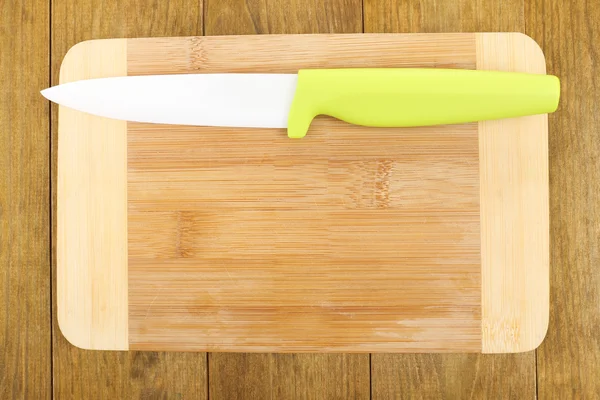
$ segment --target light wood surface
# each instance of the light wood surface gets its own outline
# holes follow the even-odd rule
[[[58,322],[63,334],[74,345],[87,349],[128,350],[127,226],[127,122],[93,116],[64,107],[59,108],[57,213],[57,284]],[[126,41],[115,39],[111,40],[82,42],[71,48],[64,58],[60,72],[60,83],[100,77],[123,76],[127,74],[127,54]]]
[[[479,122],[481,209],[482,312],[483,353],[520,352],[536,349],[545,337],[549,315],[549,224],[548,129],[547,114],[521,118]],[[542,51],[532,39],[522,34],[489,34],[478,34],[477,47],[477,68],[542,74],[546,73],[545,59]]]
[[[51,331],[49,323],[51,316],[50,276],[48,262],[50,254],[49,242],[50,198],[48,189],[50,174],[49,168],[48,103],[39,96],[39,91],[49,85],[49,71],[47,47],[49,14],[44,0],[15,0],[1,3],[0,27],[0,399],[13,399],[26,398],[49,399],[52,382],[51,371]],[[36,18],[29,18],[29,8],[39,8]]]

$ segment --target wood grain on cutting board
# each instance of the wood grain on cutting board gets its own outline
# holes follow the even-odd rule
[[[325,117],[316,119],[306,139],[290,141],[283,130],[212,128],[123,123],[101,141],[74,139],[78,135],[89,135],[107,121],[100,118],[71,116],[61,107],[59,130],[59,196],[58,271],[59,320],[65,336],[81,347],[103,349],[261,351],[465,351],[504,352],[529,350],[539,344],[546,328],[548,247],[546,115],[500,122],[411,129],[376,129],[353,126]],[[124,75],[202,72],[295,72],[300,68],[353,67],[441,67],[522,70],[544,73],[543,56],[527,37],[517,34],[477,34],[399,35],[340,35],[165,38],[84,42],[77,47],[95,54],[124,48],[127,56],[109,70]],[[101,68],[82,68],[78,57],[66,56],[60,82],[102,75]],[[64,155],[68,145],[85,147],[86,160]],[[127,156],[112,153],[114,137],[121,146],[126,137]],[[72,195],[81,188],[82,177],[90,179],[84,189],[89,197]],[[112,179],[100,168],[110,158]],[[110,235],[112,227],[125,235]]]

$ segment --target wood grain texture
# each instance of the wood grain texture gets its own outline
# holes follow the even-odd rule
[[[550,117],[551,219],[552,266],[551,315],[548,336],[538,351],[539,398],[595,398],[600,391],[596,368],[600,355],[596,333],[599,329],[597,256],[598,218],[597,201],[598,141],[598,94],[593,84],[598,72],[598,55],[593,46],[600,10],[595,2],[582,0],[554,1],[525,1],[526,31],[540,43],[547,56],[549,73],[556,73],[570,84],[563,86],[563,100],[559,112]],[[28,59],[46,56],[47,41],[40,32],[47,32],[47,2],[7,2],[3,3],[0,68],[2,94],[0,119],[5,135],[0,135],[2,157],[0,186],[1,210],[11,215],[10,219],[0,217],[0,255],[3,287],[10,290],[0,295],[11,314],[0,314],[1,382],[0,398],[11,398],[30,395],[38,399],[50,391],[50,378],[43,378],[49,370],[43,323],[48,301],[44,281],[49,275],[37,244],[45,225],[36,215],[44,214],[43,161],[35,155],[45,150],[43,129],[33,129],[44,124],[47,117],[38,103],[36,82],[45,82],[44,66]],[[388,355],[377,366],[392,366],[388,372],[373,372],[374,398],[406,397],[467,398],[483,393],[492,399],[496,388],[517,398],[533,398],[532,352],[521,355],[496,356],[414,355]],[[55,392],[58,398],[102,397],[123,398],[160,396],[163,392],[150,388],[172,386],[172,374],[190,376],[177,354],[90,352],[80,351],[67,343],[55,330],[55,384],[61,388]],[[70,46],[83,39],[126,35],[128,28],[132,35],[194,35],[200,20],[197,6],[189,6],[188,2],[127,2],[139,8],[131,22],[123,23],[123,2],[60,1],[53,3],[53,77],[56,84],[61,59]],[[364,7],[375,6],[380,16],[398,20],[391,31],[524,30],[521,1],[464,2],[416,1],[367,1]],[[231,387],[241,380],[244,365],[265,365],[250,355],[219,355],[239,358],[240,369],[231,366],[237,361],[227,359],[228,380],[223,367],[215,370],[223,381],[220,387]],[[285,380],[294,383],[296,393],[311,393],[317,377],[337,363],[333,361],[305,380]],[[263,394],[272,381],[244,379],[245,387]],[[5,162],[23,154],[27,154],[27,161],[9,169]],[[295,376],[294,367],[299,365],[297,358],[278,355],[290,363],[287,376]],[[56,129],[53,129],[53,178],[56,174]],[[70,11],[69,29],[64,29],[64,8]],[[389,386],[382,386],[377,377],[388,379]],[[152,4],[146,13],[139,5],[143,3]],[[154,368],[148,366],[154,357],[159,357]],[[5,241],[8,236],[25,245]],[[180,397],[196,397],[190,390]],[[31,312],[14,313],[24,306]],[[446,379],[438,382],[435,371]],[[14,325],[16,316],[24,325]],[[5,152],[7,142],[14,151]],[[92,7],[102,10],[103,19]],[[7,75],[13,83],[4,85]],[[276,385],[285,378],[272,379]],[[2,335],[10,332],[8,342]],[[492,18],[485,15],[498,11]],[[20,90],[31,85],[31,91]],[[311,359],[304,368],[316,362]],[[367,21],[366,29],[374,29]],[[57,121],[54,106],[53,121]],[[25,173],[35,167],[35,173]]]
[[[535,354],[531,353],[489,357],[481,355],[466,357],[459,355],[376,355],[372,355],[372,398],[502,398],[493,391],[492,385],[499,383],[508,391],[515,394],[513,398],[531,398],[535,396]],[[496,1],[466,0],[443,2],[432,0],[407,1],[401,0],[364,0],[364,32],[472,32],[523,31],[525,26],[523,12],[524,4],[523,0]],[[411,382],[398,378],[416,370],[421,374],[419,388],[414,391]],[[440,373],[448,378],[443,382],[438,379]],[[495,371],[492,375],[482,372],[491,368]],[[509,379],[514,370],[518,371],[514,379]],[[458,383],[471,381],[471,385]],[[386,382],[394,384],[389,387]]]
[[[372,354],[372,400],[392,399],[536,399],[535,369],[529,353],[523,354],[481,355],[465,354],[448,355],[434,354],[424,355],[414,354],[408,355]]]
[[[323,118],[311,127],[310,139],[290,142],[283,130],[235,129],[204,127],[166,127],[130,123],[128,138],[128,208],[130,345],[132,349],[258,351],[481,351],[480,309],[479,178],[477,124],[415,129],[376,129],[354,126],[336,120]],[[362,65],[353,60],[355,66],[390,67],[399,57],[420,67],[418,55],[434,60],[444,42],[459,48],[471,46],[471,68],[475,63],[473,34],[441,38],[424,35],[414,36],[424,46],[416,47],[406,35],[288,36],[187,39],[190,47],[177,53],[179,39],[174,40],[175,48],[165,51],[177,66],[192,58],[188,72],[228,72],[230,67],[216,61],[223,52],[223,44],[234,40],[238,71],[252,66],[252,72],[289,72],[293,62],[295,71],[308,63],[327,68],[360,53]],[[139,71],[138,60],[147,65],[149,54],[156,54],[152,39],[129,41],[128,62],[132,70]],[[281,68],[275,55],[279,48],[288,48]]]
[[[312,33],[355,33],[362,32],[362,0],[331,0],[323,2],[316,1],[288,0],[206,0],[205,6],[206,12],[205,35],[237,35],[260,34],[289,34]]]
[[[59,126],[57,194],[57,285],[58,323],[62,333],[71,343],[81,348],[97,350],[128,350],[127,248],[124,244],[127,239],[127,180],[125,172],[127,168],[127,122],[103,118],[76,111],[67,107],[59,107]],[[81,42],[69,50],[61,65],[59,83],[64,83],[107,76],[125,76],[127,72],[127,57],[126,41],[114,40]]]
[[[280,354],[274,355],[256,355],[211,353],[209,358],[210,378],[209,386],[212,399],[286,398],[367,398],[370,384],[366,379],[369,362],[368,355],[329,355],[309,354],[294,356]],[[294,33],[325,33],[362,32],[362,1],[352,0],[352,4],[348,4],[346,0],[335,0],[324,2],[322,6],[317,2],[297,1],[267,1],[269,2],[230,0],[207,0],[205,4],[206,18],[205,31],[206,35],[221,35],[241,33],[269,33],[273,34]],[[261,371],[270,371],[269,379],[262,378]],[[256,371],[251,379],[246,371]],[[336,371],[337,378],[332,379],[331,371]],[[331,9],[326,13],[318,11],[323,8]],[[261,24],[255,23],[261,15]],[[288,396],[275,396],[278,392]],[[277,373],[272,373],[275,364]],[[272,387],[281,388],[274,392]],[[228,65],[237,65],[232,62]]]
[[[402,0],[364,0],[364,32],[384,32],[388,33],[409,32],[449,33],[454,32],[519,32],[524,30],[524,5],[523,0],[457,0],[449,2],[437,0],[418,0],[414,1]]]
[[[0,320],[0,399],[32,398],[47,399],[51,394],[51,350],[49,248],[49,178],[48,103],[38,93],[49,84],[48,31],[49,14],[46,1],[7,1],[1,3],[0,28]],[[33,8],[38,10],[34,19],[29,10]]]
[[[209,242],[201,235],[206,229],[195,215],[217,202],[226,207],[242,204],[250,208],[293,209],[314,203],[322,210],[335,210],[340,195],[348,208],[365,207],[365,201],[377,202],[377,196],[353,196],[358,175],[360,183],[377,181],[376,172],[364,174],[363,168],[379,168],[382,163],[371,159],[371,167],[361,166],[347,176],[347,181],[321,185],[321,193],[315,182],[330,166],[314,169],[299,179],[290,165],[314,162],[313,147],[306,147],[307,156],[299,160],[298,146],[281,146],[249,131],[240,148],[231,145],[222,138],[223,130],[200,130],[177,126],[177,144],[171,144],[172,134],[161,136],[161,127],[154,128],[150,137],[145,134],[146,125],[132,125],[131,129],[137,146],[146,145],[142,151],[153,156],[150,160],[130,159],[130,164],[142,169],[141,162],[149,163],[154,173],[130,180],[130,188],[145,196],[136,203],[137,209],[167,211],[149,220],[148,213],[135,216],[136,224],[144,229],[144,239],[129,241],[134,257],[142,257],[145,253],[159,258],[183,256],[189,258],[203,257],[206,247],[221,253],[235,247],[239,257],[256,256],[256,252],[245,253],[244,249],[258,246],[259,252],[266,253],[275,241],[261,234],[265,230],[278,235],[280,230],[271,220],[282,216],[279,212],[268,216],[267,223],[258,224],[263,214],[231,214],[229,222],[222,222],[219,230],[222,234],[212,234]],[[485,209],[485,267],[484,294],[486,319],[484,325],[484,352],[498,352],[528,350],[537,346],[543,337],[547,326],[548,278],[547,134],[533,135],[528,133],[546,130],[545,116],[481,124],[483,151],[487,151],[481,175],[486,178],[487,185],[482,193]],[[259,56],[233,50],[241,44],[239,37],[201,38],[163,39],[157,46],[170,57],[160,59],[160,64],[152,63],[154,41],[136,40],[129,69],[143,74],[148,69],[158,73],[171,72],[167,64],[176,65],[179,72],[228,72],[234,64],[236,71],[291,72],[300,67],[312,67],[323,64],[323,59],[315,57],[306,65],[290,56],[281,70],[269,54],[289,47],[289,37],[247,37],[242,47],[262,49]],[[544,73],[545,68],[543,56],[533,41],[522,35],[488,35],[479,41],[479,61],[482,68]],[[378,139],[379,147],[369,147],[371,135],[364,136],[365,142],[358,137],[355,150],[328,140],[328,157],[352,158],[352,151],[361,152],[361,157],[380,157],[384,148],[389,155],[391,148],[403,149],[402,160],[413,153],[412,148],[390,134]],[[449,197],[414,198],[415,211],[450,201],[467,199],[450,195],[465,195],[455,184],[462,176],[449,167],[445,177],[442,169],[438,170],[440,180],[431,180],[418,190],[445,192]],[[427,41],[427,34],[416,41],[424,51],[414,54],[414,60],[424,57],[429,62],[451,64],[453,51],[443,51],[442,56],[436,56],[439,47],[447,44],[465,56],[458,64],[468,68],[467,56],[473,53],[459,36]],[[353,36],[347,36],[334,52],[326,52],[327,62],[342,63],[365,51],[353,45]],[[272,162],[282,156],[294,160],[273,179],[273,172],[264,175],[264,166],[257,166],[252,162]],[[191,167],[212,161],[216,154],[227,167],[211,168],[209,183]],[[314,230],[312,237],[323,241],[326,236],[321,234],[332,224],[321,216],[319,225],[298,225],[300,231]],[[293,46],[300,53],[323,47],[321,37],[313,37]],[[407,211],[406,188],[402,183],[386,197],[390,207],[403,195],[402,208]],[[413,53],[393,41],[399,63],[412,61]],[[379,52],[382,40],[373,38],[370,50],[360,60],[369,63],[370,52]],[[495,168],[514,161],[517,154],[521,160],[511,171]],[[168,194],[168,202],[151,202],[160,192]],[[187,212],[170,212],[174,206],[172,195]],[[238,222],[248,218],[251,230],[239,229]],[[406,171],[410,164],[393,162],[395,170]],[[294,226],[306,218],[296,216],[285,222]],[[246,147],[270,150],[253,156]],[[278,190],[264,193],[261,185],[270,185]],[[178,167],[187,171],[175,176],[169,171]],[[186,235],[180,235],[181,219],[185,219]],[[246,175],[246,181],[241,183],[229,177]],[[403,178],[392,174],[389,182],[401,182]],[[216,222],[219,213],[215,212],[205,218]],[[239,192],[247,194],[251,199],[235,199]],[[197,196],[198,188],[208,187],[212,189]],[[495,153],[499,145],[508,148],[506,152]],[[164,240],[164,231],[170,236],[171,247]],[[525,252],[521,245],[526,237],[529,244]],[[189,162],[180,156],[184,152],[191,155]],[[204,144],[215,142],[215,152]],[[282,203],[281,195],[295,198]],[[337,179],[343,175],[343,167],[338,167]],[[427,152],[438,155],[434,145]],[[335,123],[331,122],[326,129],[335,129]],[[157,177],[159,185],[149,185]],[[375,57],[387,63],[387,57]],[[439,184],[446,181],[455,183],[450,185]],[[415,139],[422,139],[420,130]],[[243,166],[237,161],[246,158]],[[158,153],[153,146],[161,146]],[[156,229],[157,224],[167,229]],[[147,300],[139,302],[142,308]],[[405,44],[413,47],[412,40]]]
[[[297,72],[299,68],[319,68],[326,64],[331,68],[366,66],[371,67],[427,67],[475,69],[475,36],[460,34],[449,34],[442,37],[425,34],[397,37],[395,41],[383,40],[381,36],[362,36],[360,51],[356,47],[356,37],[352,35],[325,34],[321,35],[305,35],[296,39],[290,44],[290,35],[273,35],[233,36],[158,38],[130,40],[128,45],[130,56],[128,67],[128,75],[150,75],[159,73],[178,74],[189,72],[233,72],[240,73],[259,72],[268,73],[279,72],[288,73]],[[294,53],[294,57],[274,57],[274,54],[285,54]],[[241,51],[242,42],[244,47]],[[292,43],[294,48],[290,49]]]
[[[600,89],[597,82],[600,72],[600,55],[596,42],[600,34],[600,4],[596,2],[574,0],[559,2],[531,1],[526,3],[527,33],[534,37],[545,50],[549,71],[561,77],[563,81],[561,107],[549,120],[550,127],[551,255],[551,292],[550,325],[547,338],[538,350],[538,390],[540,399],[597,398],[600,394],[600,268],[600,222],[600,205],[598,198],[600,191],[600,145],[598,133],[600,129]]]
[[[53,350],[54,368],[54,396],[58,398],[207,398],[207,387],[206,355],[202,353],[127,353],[80,350],[67,342],[59,331],[55,317]],[[89,39],[134,36],[198,35],[202,33],[202,2],[195,0],[174,0],[167,2],[137,0],[130,2],[106,1],[61,1],[52,2],[52,76],[54,85],[58,82],[58,73],[61,62],[68,49],[78,42]],[[57,108],[53,107],[53,179],[56,183],[57,132],[56,125]],[[53,199],[56,208],[56,193],[54,184]],[[53,220],[53,231],[56,236],[56,220]]]
[[[259,354],[209,353],[209,359],[211,370],[209,381],[210,399],[369,399],[369,355],[343,354]]]
[[[72,349],[55,352],[54,377],[54,399],[155,399],[207,399],[207,389],[206,355],[199,353],[120,352],[96,351],[86,351],[75,348],[62,337],[56,340],[58,346]]]
[[[225,129],[127,124],[127,168],[107,159],[102,162],[117,172],[93,198],[107,199],[108,187],[122,197],[108,203],[128,204],[129,234],[107,235],[123,251],[126,236],[129,248],[129,321],[132,327],[129,337],[133,349],[160,350],[333,351],[480,351],[481,286],[485,303],[484,352],[526,351],[538,345],[546,329],[548,247],[546,118],[542,116],[477,124],[414,129],[373,129],[348,125],[330,118],[314,125],[312,141],[288,142],[280,130]],[[93,45],[126,55],[128,73],[152,65],[150,54],[159,55],[153,73],[169,73],[167,59],[182,72],[229,72],[219,55],[237,52],[237,70],[260,72],[289,72],[294,59],[297,69],[309,63],[328,68],[350,59],[352,66],[388,67],[404,56],[403,65],[419,66],[419,55],[435,68],[449,49],[439,50],[444,43],[453,48],[471,48],[471,67],[544,73],[543,53],[531,39],[520,34],[398,35],[280,35],[264,37],[179,38],[175,39],[143,39],[88,42],[75,48]],[[89,123],[124,135],[125,124],[115,121],[80,119],[77,113],[64,116],[64,131],[76,123]],[[92,279],[94,268],[71,270],[79,262],[59,264],[59,275],[79,284],[82,270],[93,284],[102,286],[102,279]],[[95,292],[121,305],[116,307],[97,297],[95,301],[111,316],[125,315],[126,300],[100,288]],[[113,340],[113,326],[99,318],[97,333]],[[71,211],[74,239],[80,240],[79,228],[84,218]],[[281,68],[266,56],[289,48]],[[127,271],[122,252],[120,258],[121,287],[111,282],[109,289],[123,288]],[[70,294],[63,301],[82,309],[90,300],[78,301]],[[123,320],[121,343],[103,348],[126,348],[126,324]],[[125,225],[124,211],[113,207],[119,227]],[[94,54],[101,60],[115,60],[96,49],[80,55]],[[82,162],[89,164],[87,152],[77,148],[64,154],[83,154]],[[63,134],[63,143],[78,147],[81,135],[75,140]],[[67,177],[64,181],[81,191],[80,179]],[[74,294],[92,292],[86,285],[75,286]],[[484,241],[482,282],[479,233]],[[65,199],[85,200],[85,196],[71,196],[64,187]],[[59,209],[60,231],[68,228]],[[86,176],[85,168],[75,166],[69,169]],[[360,271],[363,264],[384,267]],[[89,135],[110,141],[111,135]],[[127,179],[127,201],[121,188]],[[107,129],[99,123],[121,124]],[[352,56],[361,53],[361,65]],[[485,229],[479,229],[479,215]]]
[[[549,309],[549,215],[548,140],[548,115],[536,115],[527,117],[479,122],[481,210],[482,306],[483,353],[523,352],[537,348],[544,338],[548,327]],[[545,58],[541,49],[530,37],[518,33],[510,34],[478,34],[477,47],[477,68],[541,74],[546,74]]]

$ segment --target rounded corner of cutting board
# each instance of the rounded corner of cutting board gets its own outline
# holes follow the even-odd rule
[[[486,354],[503,353],[522,353],[532,351],[536,349],[541,345],[545,338],[549,327],[549,307],[539,306],[534,310],[527,306],[531,311],[519,314],[512,317],[508,316],[504,312],[503,319],[497,315],[489,317],[482,315],[482,353]],[[540,304],[549,304],[549,292],[545,294],[539,293],[541,297]]]
[[[57,217],[57,298],[59,327],[68,341],[79,348],[101,350],[126,350],[128,346],[127,292],[126,171],[126,122],[104,119],[59,106],[58,140]],[[125,38],[105,40],[91,40],[78,43],[69,50],[63,60],[60,72],[60,84],[85,79],[127,75],[126,42]]]
[[[476,33],[477,69],[489,69],[504,70],[542,74],[546,74],[546,59],[542,48],[535,39],[522,32],[509,32],[497,33],[499,32]]]
[[[92,39],[79,42],[70,47],[63,58],[59,71],[59,83],[62,84],[77,80],[116,76],[121,76],[110,72],[115,72],[115,66],[120,71],[124,65],[126,72],[126,66],[127,62],[126,55],[128,39],[118,39]],[[83,66],[88,66],[87,71]]]
[[[108,333],[101,337],[93,331],[93,326],[89,325],[91,321],[89,319],[86,321],[76,319],[71,316],[65,314],[59,309],[57,318],[59,329],[64,338],[73,346],[83,350],[102,350],[107,351],[124,350],[128,350],[128,343],[121,340],[116,336],[112,337]]]

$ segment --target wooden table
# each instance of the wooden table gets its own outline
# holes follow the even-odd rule
[[[477,398],[597,398],[600,394],[600,197],[600,85],[600,53],[596,42],[600,35],[600,6],[591,0],[411,0],[329,0],[324,2],[281,0],[188,0],[120,2],[116,0],[9,0],[2,2],[0,42],[0,308],[0,398],[172,398],[251,399],[324,398]],[[558,112],[550,116],[551,256],[551,315],[548,336],[538,351],[511,355],[267,354],[92,352],[72,347],[62,336],[56,323],[55,281],[56,111],[37,91],[57,82],[60,62],[69,47],[84,39],[117,37],[279,33],[360,32],[386,32],[522,31],[537,39],[547,55],[548,71],[563,78],[563,98]]]

